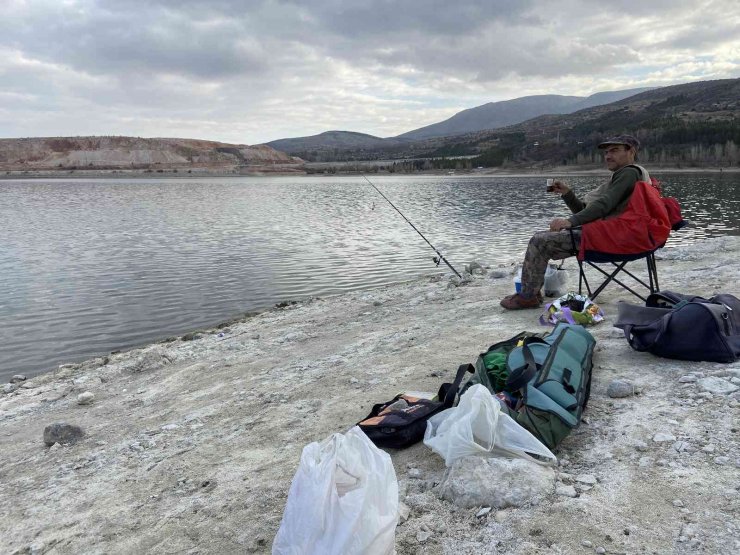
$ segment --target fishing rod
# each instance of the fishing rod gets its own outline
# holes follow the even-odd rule
[[[362,177],[391,205],[424,240],[436,253],[438,256],[432,258],[438,267],[440,262],[444,262],[457,276],[457,277],[462,279],[461,275],[447,260],[439,251],[414,225],[371,181],[364,175]]]

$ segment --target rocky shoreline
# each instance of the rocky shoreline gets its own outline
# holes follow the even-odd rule
[[[504,312],[497,301],[512,288],[510,265],[477,272],[466,284],[436,278],[281,306],[220,328],[73,365],[7,386],[0,395],[0,517],[0,550],[4,553],[269,553],[303,446],[353,426],[376,403],[405,390],[435,390],[461,363],[472,362],[480,351],[523,330],[539,330],[538,311]],[[528,477],[521,472],[506,479],[507,461],[467,461],[465,465],[493,465],[488,498],[466,477],[478,472],[473,468],[445,468],[444,462],[422,444],[391,454],[399,483],[402,512],[395,539],[398,554],[445,553],[728,553],[740,550],[739,432],[740,365],[673,361],[630,350],[620,331],[612,327],[617,301],[631,298],[608,288],[599,299],[608,319],[590,330],[597,339],[592,395],[583,423],[557,450],[559,465],[539,480],[543,489],[505,502],[496,499]],[[719,291],[739,295],[740,237],[724,237],[663,251],[658,264],[663,289],[708,295]],[[46,428],[57,422],[79,427],[60,438]],[[480,497],[465,501],[466,487]]]

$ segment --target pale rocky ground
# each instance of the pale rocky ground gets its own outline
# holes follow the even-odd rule
[[[403,390],[434,390],[491,343],[508,338],[522,330],[539,330],[538,311],[504,312],[497,301],[512,289],[512,266],[495,266],[459,288],[439,277],[277,308],[224,328],[75,365],[18,383],[19,389],[0,395],[0,553],[260,553],[269,551],[304,444],[344,431],[366,415],[373,403],[386,400]],[[586,421],[556,449],[559,461],[542,498],[518,508],[461,507],[440,497],[446,469],[442,460],[422,444],[391,453],[407,518],[397,528],[396,547],[398,554],[531,553],[736,553],[740,551],[740,453],[738,449],[740,365],[673,361],[633,351],[613,323],[617,300],[631,298],[609,287],[600,299],[608,320],[590,329],[597,340],[591,401],[585,413]],[[708,295],[718,291],[740,295],[740,238],[718,238],[694,246],[666,250],[659,264],[662,288]],[[77,444],[44,446],[43,429],[54,421],[79,425],[86,434]],[[638,394],[610,399],[606,389],[615,378],[631,382]],[[735,392],[713,393],[695,381],[710,377],[725,388]],[[78,405],[78,394],[93,393],[93,402]]]

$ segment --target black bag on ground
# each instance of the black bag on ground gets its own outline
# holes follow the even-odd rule
[[[622,329],[631,347],[638,351],[646,351],[661,357],[684,360],[722,362],[734,362],[740,359],[740,300],[729,294],[719,294],[707,299],[702,297],[684,295],[668,291],[648,295],[645,307],[624,302],[618,303],[618,317],[615,326]]]
[[[454,383],[443,383],[435,399],[427,399],[415,397],[407,394],[399,394],[390,401],[374,405],[369,415],[357,424],[373,443],[379,447],[400,448],[406,447],[422,440],[426,429],[427,420],[434,415],[454,405],[464,375],[475,370],[472,364],[463,364],[458,368]]]

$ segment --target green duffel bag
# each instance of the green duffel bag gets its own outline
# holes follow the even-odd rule
[[[508,373],[505,390],[519,397],[514,409],[508,408],[509,415],[539,439],[550,449],[554,448],[579,424],[590,395],[593,350],[596,342],[592,335],[581,326],[564,323],[560,323],[545,337],[524,337],[522,346],[515,347],[509,352],[507,360]]]

